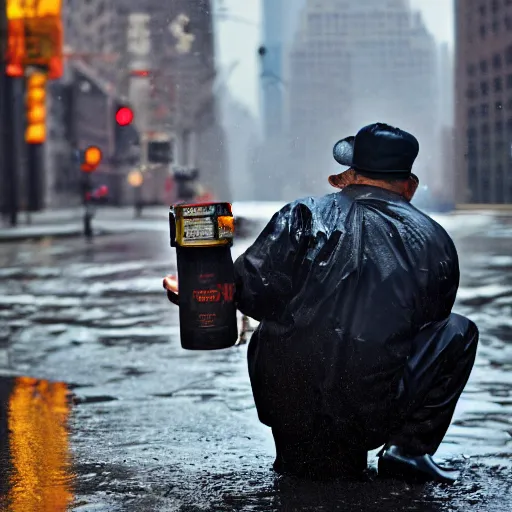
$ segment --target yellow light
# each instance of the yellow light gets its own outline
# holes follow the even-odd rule
[[[26,97],[27,109],[27,118],[28,124],[25,138],[27,143],[43,143],[46,137],[45,121],[46,115],[46,86],[47,76],[41,73],[35,73],[30,76],[27,81],[27,93]]]
[[[8,20],[12,20],[21,19],[25,17],[25,11],[24,7],[25,3],[24,0],[7,0],[7,16]]]
[[[46,117],[46,109],[44,105],[32,105],[28,110],[27,115],[27,119],[30,124],[44,124]]]
[[[85,150],[84,157],[84,163],[91,167],[97,167],[102,159],[102,152],[98,147],[94,146],[90,146]]]
[[[16,379],[13,391],[9,399],[9,414],[8,418],[9,438],[9,452],[14,470],[10,478],[8,501],[10,511],[17,512],[39,511],[44,512],[66,512],[73,499],[69,461],[70,456],[67,424],[69,415],[68,390],[65,383],[51,383],[30,378],[21,377]]]
[[[46,92],[44,88],[33,88],[28,90],[27,95],[27,103],[29,104],[40,103],[44,101],[45,101],[46,96]]]
[[[32,124],[27,127],[25,134],[25,141],[30,144],[38,144],[43,143],[46,139],[46,127],[44,123],[40,123],[38,124]]]
[[[142,174],[140,171],[136,170],[135,171],[131,171],[128,175],[127,179],[130,186],[135,187],[140,187],[143,183],[144,179]]]
[[[42,73],[33,73],[28,79],[28,87],[31,88],[39,87],[43,87],[46,85],[47,79],[46,75]]]
[[[7,0],[7,14],[8,20],[11,20],[25,18],[39,18],[51,16],[61,16],[62,0]]]

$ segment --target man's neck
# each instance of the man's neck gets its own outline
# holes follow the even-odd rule
[[[390,191],[402,196],[404,196],[403,189],[403,185],[389,182],[381,180],[375,180],[368,178],[359,176],[356,181],[351,184],[356,185],[363,185],[370,186]]]

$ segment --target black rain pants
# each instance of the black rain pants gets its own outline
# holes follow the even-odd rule
[[[402,381],[403,405],[399,411],[390,411],[388,424],[382,425],[381,443],[376,446],[354,446],[350,439],[334,429],[327,418],[319,418],[314,428],[307,432],[301,432],[299,428],[292,432],[273,431],[276,447],[276,460],[273,467],[277,472],[310,478],[332,478],[358,476],[367,468],[367,451],[385,444],[393,444],[401,447],[412,455],[434,454],[442,441],[450,424],[458,400],[469,378],[475,359],[479,335],[476,325],[465,317],[452,313],[447,320],[431,325],[420,332],[413,341],[411,353],[406,365]]]

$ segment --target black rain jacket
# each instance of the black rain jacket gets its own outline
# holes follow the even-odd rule
[[[314,426],[316,419],[327,417],[341,433],[359,438],[359,442],[379,446],[379,431],[400,404],[403,382],[403,369],[411,349],[411,340],[424,327],[448,317],[454,304],[459,282],[458,256],[452,240],[440,225],[395,193],[367,185],[352,185],[339,192],[319,198],[307,198],[290,203],[276,213],[254,243],[235,263],[235,273],[238,308],[245,314],[260,322],[250,342],[248,357],[252,389],[260,421],[283,432],[306,431]]]

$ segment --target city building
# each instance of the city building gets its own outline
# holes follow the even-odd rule
[[[281,200],[288,197],[288,182],[286,175],[290,158],[290,148],[287,130],[291,84],[290,79],[289,54],[302,10],[306,4],[306,0],[262,0],[262,47],[264,51],[261,55],[261,66],[259,79],[260,89],[260,101],[263,124],[263,137],[252,161],[253,173],[258,176],[257,185],[254,190],[254,198],[261,200]]]
[[[456,192],[458,203],[512,203],[512,0],[475,1],[455,0],[456,37],[456,69],[455,80],[456,102],[455,139],[455,158],[457,166]]]
[[[246,201],[254,199],[255,191],[259,181],[252,171],[252,160],[255,155],[255,150],[260,141],[259,126],[255,118],[249,109],[227,92],[221,97],[221,104],[223,113],[222,122],[226,134],[228,166],[230,173],[230,182],[233,201]]]
[[[210,0],[162,2],[158,0],[64,0],[63,8],[66,54],[67,79],[75,77],[78,66],[93,75],[95,86],[101,83],[111,96],[117,100],[123,98],[132,104],[135,114],[135,124],[140,133],[142,145],[153,138],[167,137],[175,141],[174,164],[199,168],[201,185],[216,197],[229,200],[230,194],[224,135],[219,119],[217,99],[215,94],[216,74]],[[148,201],[164,202],[161,192],[172,171],[170,165],[155,165],[144,167],[146,177],[144,187],[156,192],[149,192]],[[62,130],[54,129],[47,145],[47,168],[51,174],[60,166],[55,163],[64,150]],[[62,115],[57,104],[62,91],[55,85],[51,98],[57,118]],[[124,180],[131,166],[106,170],[107,162],[103,171],[116,173]],[[115,124],[114,119],[106,126],[108,140],[114,139]],[[49,176],[48,183],[64,182],[60,174],[58,179]],[[120,202],[132,200],[127,197]]]
[[[261,74],[260,78],[261,98],[265,138],[269,139],[281,134],[284,127],[284,118],[286,109],[287,53],[290,47],[300,14],[307,0],[262,0],[262,45],[266,52],[261,57]]]
[[[291,55],[289,133],[293,149],[291,166],[296,177],[295,186],[297,194],[322,193],[329,190],[326,180],[327,173],[340,168],[332,165],[332,146],[338,139],[356,132],[359,127],[375,122],[385,122],[411,132],[420,140],[420,153],[414,168],[423,183],[434,186],[435,175],[432,171],[439,166],[441,158],[438,98],[438,69],[437,48],[434,38],[427,30],[420,14],[411,10],[407,0],[309,0],[302,12]]]
[[[439,48],[438,73],[439,80],[438,84],[439,98],[439,119],[441,127],[440,137],[441,157],[440,165],[431,171],[436,174],[433,183],[432,195],[437,198],[439,205],[445,207],[449,204],[454,205],[456,192],[455,191],[456,172],[454,152],[455,96],[455,75],[453,53],[447,43],[442,43]]]

